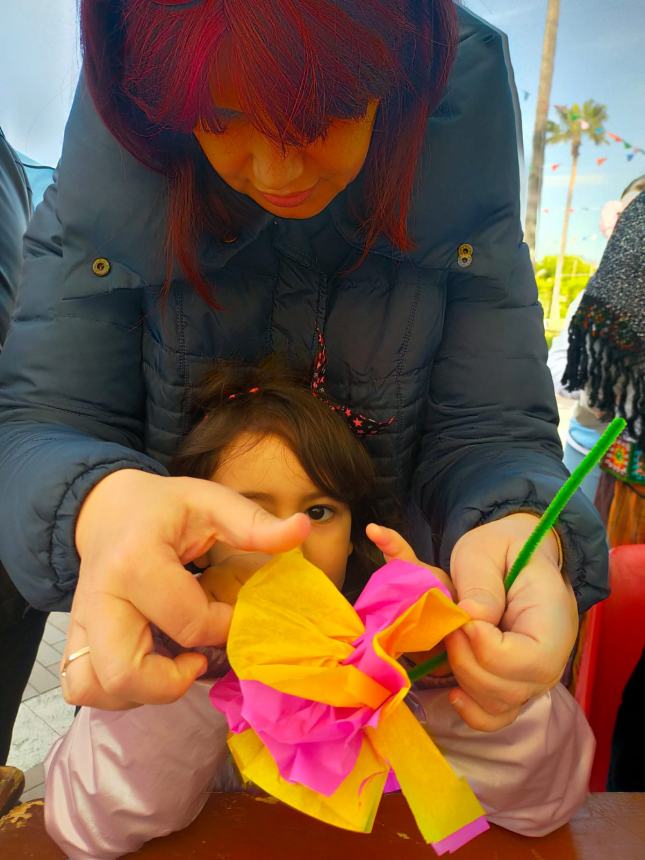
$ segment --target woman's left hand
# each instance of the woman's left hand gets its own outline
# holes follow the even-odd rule
[[[506,596],[503,580],[524,543],[536,525],[537,516],[520,512],[476,528],[462,536],[455,546],[451,558],[451,578],[457,591],[459,605],[474,619],[445,639],[451,667],[460,687],[450,693],[450,701],[468,725],[482,731],[495,731],[513,722],[524,704],[530,699],[550,689],[559,681],[575,643],[578,627],[578,612],[573,590],[559,569],[557,540],[552,533],[545,538]]]

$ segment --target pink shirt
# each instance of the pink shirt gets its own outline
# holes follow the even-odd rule
[[[45,763],[46,777],[45,823],[49,834],[72,860],[108,860],[136,850],[145,842],[188,826],[202,810],[210,791],[241,790],[226,748],[227,725],[223,716],[212,708],[207,695],[212,681],[199,681],[176,703],[116,712],[83,707],[66,735],[55,743]],[[531,836],[544,835],[566,823],[578,807],[584,803],[595,745],[591,731],[578,705],[562,685],[558,685],[549,692],[528,702],[512,725],[492,734],[470,729],[449,705],[447,688],[415,690],[418,714],[457,773],[465,777],[481,802],[491,822],[518,833]]]

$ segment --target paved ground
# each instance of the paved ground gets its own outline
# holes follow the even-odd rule
[[[52,613],[48,621],[36,663],[23,698],[15,728],[8,763],[21,768],[26,774],[25,800],[42,797],[44,791],[42,762],[47,752],[56,739],[64,733],[73,719],[74,709],[65,703],[61,693],[58,672],[68,621],[67,613]],[[560,432],[563,439],[574,402],[563,398],[558,398],[561,419]]]
[[[65,733],[74,716],[74,708],[65,702],[60,691],[59,666],[65,642],[68,617],[67,613],[51,613],[49,617],[38,653],[37,660],[25,691],[14,730],[8,763],[21,768],[25,772],[26,782],[24,800],[42,797],[44,792],[42,762],[48,750],[58,737]]]

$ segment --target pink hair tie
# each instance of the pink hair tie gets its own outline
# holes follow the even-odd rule
[[[251,388],[246,391],[242,391],[226,395],[226,399],[230,401],[238,398],[247,394],[255,394],[261,391],[260,387],[256,386]]]

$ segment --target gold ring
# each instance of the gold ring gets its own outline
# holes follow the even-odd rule
[[[63,665],[60,672],[61,678],[65,678],[67,669],[70,663],[81,657],[88,655],[90,652],[90,648],[87,646],[71,654],[64,660]]]

